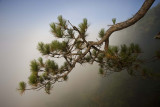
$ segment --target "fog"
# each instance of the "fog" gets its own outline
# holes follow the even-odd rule
[[[33,91],[25,92],[25,94],[21,96],[16,90],[18,87],[18,83],[21,81],[28,81],[27,79],[30,73],[30,69],[29,67],[30,61],[34,59],[39,57],[40,55],[36,48],[38,42],[40,41],[49,42],[51,37],[47,36],[46,37],[42,36],[37,37],[29,36],[31,37],[24,38],[20,37],[15,40],[12,39],[6,43],[1,42],[1,51],[2,49],[0,56],[1,61],[0,62],[0,71],[1,75],[0,79],[1,79],[0,83],[1,87],[0,94],[1,95],[0,99],[0,103],[2,107],[21,107],[19,106],[28,107],[33,107],[37,106],[42,107],[46,106],[47,102],[57,102],[61,103],[61,101],[64,102],[69,98],[71,97],[73,100],[73,95],[76,99],[76,97],[84,97],[80,95],[82,94],[80,93],[89,93],[90,91],[90,94],[98,87],[99,83],[98,69],[95,63],[91,68],[90,65],[81,65],[83,66],[77,65],[76,67],[69,76],[69,80],[67,82],[61,83],[56,84],[54,87],[51,95],[47,95],[44,90],[40,91]],[[59,64],[61,62],[57,60]]]
[[[159,80],[153,80],[133,77],[129,75],[124,71],[119,73],[115,73],[105,78],[98,74],[98,66],[95,62],[93,65],[86,64],[82,65],[77,65],[69,75],[69,79],[65,82],[55,84],[52,90],[50,95],[46,94],[44,90],[36,91],[27,91],[21,96],[17,90],[19,81],[28,81],[28,77],[30,73],[29,65],[31,60],[35,59],[41,56],[41,55],[36,48],[39,41],[43,41],[45,43],[49,42],[54,39],[49,31],[49,26],[44,33],[42,28],[39,32],[33,29],[26,33],[21,36],[21,34],[15,33],[12,35],[20,35],[18,36],[13,36],[13,38],[9,32],[5,33],[11,36],[8,37],[3,36],[4,38],[1,37],[0,44],[0,81],[0,106],[3,107],[65,107],[86,106],[86,107],[95,105],[95,107],[99,106],[114,107],[126,107],[137,106],[137,107],[141,105],[147,107],[146,104],[151,105],[155,107],[158,107],[159,96],[160,84]],[[152,56],[157,49],[160,49],[160,41],[153,39],[154,35],[159,31],[159,25],[151,26],[152,30],[150,30],[146,33],[140,31],[135,28],[140,25],[136,24],[131,27],[121,31],[113,33],[110,39],[111,46],[112,45],[129,44],[133,42],[140,44],[144,53],[144,57],[148,57]],[[96,26],[90,27],[88,33],[93,37],[88,37],[89,40],[96,40],[99,29],[99,27],[108,27],[105,25]],[[160,71],[160,68],[156,66],[160,63],[158,62],[147,67],[152,68],[157,71],[156,72]],[[61,60],[55,60],[60,64],[61,64]],[[156,14],[159,20],[160,17]]]

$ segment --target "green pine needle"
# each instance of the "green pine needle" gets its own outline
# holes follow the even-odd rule
[[[44,43],[43,42],[39,42],[37,48],[40,52],[40,53],[44,54]]]
[[[64,42],[60,42],[56,40],[55,40],[51,42],[50,47],[50,51],[53,51],[51,52],[56,51],[61,51],[66,52],[67,50],[66,51],[67,43],[68,42],[62,41]]]
[[[95,57],[97,53],[97,51],[95,50],[93,50],[92,53]]]
[[[43,42],[39,42],[37,48],[40,52],[41,53],[43,54],[41,55],[46,55],[50,53],[50,45],[48,44],[44,44]]]
[[[116,22],[116,18],[113,18],[112,21],[114,25]]]
[[[19,90],[21,94],[23,94],[26,88],[26,83],[22,81],[19,83]]]
[[[29,78],[29,84],[33,86],[36,86],[38,82],[37,80],[37,76],[33,73],[29,76],[28,80]]]
[[[102,38],[103,38],[105,34],[105,30],[106,29],[102,28],[99,33],[99,37]]]
[[[44,47],[44,55],[51,53],[50,52],[50,45],[49,44],[45,44]]]
[[[44,65],[42,57],[40,57],[38,58],[39,64],[42,68]]]
[[[46,66],[44,66],[50,70],[48,71],[55,72],[57,69],[58,71],[58,65],[52,60],[48,59],[45,63]]]
[[[38,72],[39,70],[39,65],[36,60],[33,60],[32,62],[31,60],[30,67],[31,72]]]
[[[51,31],[55,37],[62,38],[64,35],[64,29],[63,29],[60,27],[55,25],[55,23],[51,23],[50,25],[51,29]]]
[[[59,22],[59,26],[60,26],[65,29],[66,29],[67,25],[66,24],[66,20],[64,19],[63,18],[61,14],[60,16],[57,17],[59,18],[57,18]]]
[[[82,23],[79,24],[80,31],[83,36],[85,36],[85,34],[89,26],[88,22],[86,18],[84,18]]]
[[[56,40],[55,40],[53,41],[52,41],[50,45],[51,49],[51,51],[58,50],[60,49],[60,42]]]

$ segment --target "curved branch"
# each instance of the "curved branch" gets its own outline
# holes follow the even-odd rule
[[[131,18],[123,22],[115,24],[108,29],[105,34],[103,38],[97,42],[90,41],[86,41],[85,39],[82,35],[78,35],[78,37],[76,38],[74,37],[75,40],[73,44],[68,51],[71,53],[62,54],[64,53],[50,53],[54,58],[56,54],[57,55],[61,55],[63,54],[63,56],[66,60],[70,67],[66,69],[65,67],[63,70],[65,72],[61,73],[56,71],[57,75],[56,73],[55,76],[48,80],[47,80],[48,82],[37,87],[36,88],[26,89],[25,90],[39,89],[43,88],[48,84],[46,83],[52,82],[54,82],[50,84],[53,84],[60,80],[60,79],[64,78],[70,73],[77,63],[83,60],[85,56],[89,53],[92,57],[91,53],[88,52],[93,49],[99,52],[104,52],[108,50],[109,42],[109,38],[113,32],[121,30],[130,26],[134,24],[142,18],[147,12],[154,2],[156,0],[145,0],[145,1],[142,6],[136,14]],[[73,53],[71,52],[75,45],[78,38],[82,38],[84,43],[86,43],[87,47],[85,49],[83,53]],[[96,47],[97,46],[99,46],[103,44],[104,41],[105,43],[105,51],[102,51]],[[67,56],[75,56],[74,61],[71,63],[68,61]],[[74,30],[78,31],[79,33],[79,30],[75,27],[68,21],[70,23]],[[92,62],[96,61],[97,56],[95,56],[95,57],[91,63],[94,63]],[[57,56],[60,57],[62,56]],[[96,46],[94,46],[95,44]]]
[[[142,18],[147,12],[154,2],[156,0],[145,0],[145,1],[139,11],[131,18],[123,22],[119,23],[116,24],[111,27],[107,30],[105,35],[100,41],[96,42],[90,42],[90,44],[83,54],[83,55],[78,57],[73,64],[74,67],[76,63],[80,58],[81,58],[85,56],[90,50],[93,45],[100,45],[107,40],[107,42],[109,42],[109,40],[108,40],[111,34],[116,31],[126,28],[134,24]],[[108,47],[108,43],[105,43],[107,44],[107,49]],[[67,73],[68,74],[70,71]]]
[[[78,56],[78,58],[74,61],[73,66],[74,68],[78,60],[85,56],[90,50],[92,46],[96,45],[100,45],[104,42],[108,42],[105,44],[108,46],[105,46],[105,49],[108,49],[109,38],[113,32],[120,30],[121,30],[130,26],[134,24],[138,21],[143,17],[144,17],[144,16],[147,12],[154,2],[156,0],[145,0],[145,1],[142,6],[136,14],[131,18],[123,22],[119,23],[116,24],[112,26],[107,30],[105,35],[100,41],[96,42],[90,42],[89,46],[87,48],[84,53],[80,56]],[[71,70],[70,70],[65,74],[67,75],[69,74],[73,68],[71,68]]]
[[[121,30],[130,26],[134,24],[142,18],[144,17],[144,16],[147,12],[154,2],[156,0],[145,0],[145,1],[137,13],[131,18],[123,22],[119,23],[116,24],[112,26],[107,30],[105,35],[101,40],[97,42],[93,42],[92,45],[99,45],[106,41],[111,35],[113,32]]]

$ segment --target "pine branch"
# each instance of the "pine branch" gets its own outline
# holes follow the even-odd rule
[[[31,74],[29,78],[29,84],[32,88],[26,88],[25,82],[21,82],[19,90],[23,92],[26,90],[39,90],[44,88],[47,94],[48,93],[49,94],[53,84],[57,82],[67,81],[69,73],[71,72],[76,65],[78,63],[82,64],[87,62],[93,64],[94,62],[98,62],[101,68],[100,69],[100,74],[106,75],[110,75],[113,72],[119,72],[126,69],[130,70],[131,68],[136,67],[136,64],[139,64],[137,56],[141,53],[140,47],[139,49],[138,45],[133,45],[133,44],[128,47],[125,45],[121,46],[120,50],[118,50],[118,48],[113,47],[109,47],[109,38],[113,32],[121,30],[126,28],[134,24],[142,18],[147,12],[155,0],[145,0],[145,1],[142,6],[136,14],[131,18],[123,22],[119,23],[116,24],[116,20],[112,20],[114,25],[111,26],[107,31],[101,30],[99,34],[101,39],[100,40],[96,42],[92,41],[88,41],[85,39],[87,30],[89,25],[88,24],[87,19],[83,19],[83,22],[80,24],[78,29],[77,27],[72,25],[68,19],[68,22],[72,28],[68,28],[67,21],[61,16],[57,17],[59,22],[55,24],[55,23],[50,24],[52,33],[57,37],[60,38],[70,38],[75,41],[71,44],[68,39],[67,43],[66,41],[61,42],[57,41],[53,41],[49,44],[45,44],[41,42],[38,45],[38,49],[42,54],[43,55],[48,55],[54,58],[59,58],[63,57],[66,61],[60,68],[57,63],[52,60],[49,59],[44,63],[41,57],[38,61],[34,60],[32,61],[30,66],[31,68]],[[101,47],[104,42],[105,44],[104,51],[100,50]],[[73,32],[78,32],[78,36],[76,38]],[[144,70],[141,72],[146,75],[146,71]],[[85,45],[87,47],[81,47]],[[159,58],[159,53],[158,56]]]

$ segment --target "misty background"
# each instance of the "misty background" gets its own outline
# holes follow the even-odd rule
[[[28,81],[28,77],[30,73],[29,65],[31,60],[35,59],[41,56],[37,49],[36,49],[38,42],[42,41],[45,43],[52,41],[54,39],[50,32],[49,24],[54,21],[56,21],[57,15],[63,15],[66,19],[70,20],[72,24],[77,25],[81,22],[83,18],[87,18],[90,23],[90,26],[88,30],[89,35],[88,40],[97,40],[99,30],[102,28],[108,29],[107,25],[112,23],[112,18],[116,17],[118,23],[129,18],[138,11],[144,1],[134,0],[113,1],[103,0],[99,1],[95,0],[91,2],[86,0],[76,1],[53,0],[41,1],[43,0],[28,1],[14,0],[16,1],[6,0],[0,0],[0,72],[0,106],[3,107],[73,107],[80,107],[84,106],[89,107],[96,107],[100,106],[104,107],[143,107],[141,106],[149,107],[153,106],[158,107],[160,106],[160,81],[156,79],[156,80],[147,79],[132,77],[125,72],[116,73],[104,78],[97,73],[99,68],[95,62],[93,65],[85,64],[81,66],[78,64],[70,74],[68,82],[56,83],[49,96],[43,90],[37,91],[26,91],[24,95],[21,96],[16,89],[17,89],[19,81]],[[149,12],[136,24],[124,30],[113,33],[110,39],[111,45],[138,43],[144,52],[143,57],[147,58],[154,55],[156,50],[160,49],[160,44],[159,40],[155,40],[154,37],[160,30],[160,5],[160,1],[156,0]],[[155,72],[160,72],[159,62],[147,65],[149,69],[153,68]],[[55,60],[59,63],[62,61]]]

